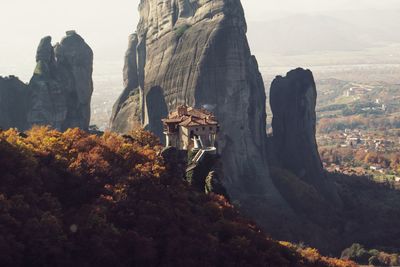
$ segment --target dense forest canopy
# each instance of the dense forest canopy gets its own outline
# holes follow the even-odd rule
[[[98,136],[76,129],[70,129],[63,133],[44,127],[36,127],[25,134],[14,130],[0,131],[0,262],[1,266],[194,266],[356,266],[351,262],[323,257],[315,250],[283,242],[279,243],[270,239],[253,223],[241,217],[235,208],[221,196],[213,194],[206,195],[191,188],[183,181],[174,177],[165,165],[160,155],[161,149],[156,138],[148,132],[138,130],[125,137],[110,133]]]

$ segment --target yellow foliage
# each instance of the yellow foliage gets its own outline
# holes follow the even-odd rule
[[[319,251],[316,249],[307,247],[307,249],[289,242],[283,241],[278,242],[283,246],[296,251],[309,263],[317,264],[315,265],[318,266],[341,267],[355,267],[359,266],[355,263],[351,261],[347,260],[343,260],[335,258],[331,258],[320,255]]]

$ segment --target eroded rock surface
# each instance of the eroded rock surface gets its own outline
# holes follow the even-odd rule
[[[0,128],[5,129],[12,128],[25,129],[27,126],[27,119],[26,119],[28,99],[28,86],[24,83],[20,81],[17,77],[12,76],[8,77],[0,77]]]
[[[29,84],[30,90],[30,104],[27,118],[29,125],[49,125],[60,130],[77,127],[86,130],[88,129],[90,120],[90,103],[93,90],[92,74],[93,70],[93,52],[85,42],[83,38],[73,31],[69,31],[62,41],[53,47],[51,43],[51,37],[46,37],[42,39],[39,45],[36,58],[37,64],[32,78]]]
[[[286,213],[286,203],[274,187],[269,176],[265,150],[266,131],[265,90],[255,57],[251,55],[246,36],[247,27],[242,6],[239,0],[167,0],[162,2],[155,0],[142,0],[139,7],[140,19],[136,34],[130,37],[124,72],[125,89],[115,105],[111,123],[112,129],[118,132],[127,132],[139,123],[153,130],[161,137],[161,118],[183,104],[199,108],[204,107],[210,109],[217,116],[221,130],[219,134],[218,147],[223,162],[224,184],[232,198],[243,206],[251,205],[250,213],[256,213],[267,206]]]
[[[111,125],[113,130],[123,133],[126,133],[136,126],[140,126],[142,122],[141,118],[143,113],[142,106],[143,100],[142,89],[139,85],[138,59],[137,54],[138,42],[138,38],[137,34],[132,34],[129,38],[128,49],[125,56],[125,63],[123,71],[123,78],[124,90],[114,105],[111,120]]]
[[[298,68],[287,73],[286,77],[279,76],[275,78],[271,85],[270,96],[270,103],[273,116],[272,124],[273,132],[273,147],[275,156],[280,167],[290,171],[305,182],[310,185],[314,186],[321,193],[330,193],[331,197],[334,197],[334,186],[327,181],[318,150],[316,139],[316,109],[317,92],[315,82],[311,71]]]
[[[69,31],[62,41],[53,47],[50,36],[45,37],[41,40],[37,50],[36,59],[37,64],[32,78],[27,86],[15,77],[0,78],[0,127],[5,129],[10,128],[17,128],[22,131],[30,128],[35,125],[48,125],[58,130],[64,131],[68,128],[80,128],[88,131],[90,120],[90,105],[93,88],[92,76],[93,68],[93,53],[90,47],[85,43],[84,39],[74,31]]]

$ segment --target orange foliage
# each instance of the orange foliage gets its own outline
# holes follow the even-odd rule
[[[313,256],[313,251],[304,253],[285,247],[270,239],[253,223],[239,216],[238,212],[221,196],[213,194],[207,195],[196,191],[167,171],[161,158],[158,140],[152,134],[140,130],[123,137],[109,132],[101,136],[91,135],[78,129],[70,129],[63,133],[44,127],[35,127],[25,135],[14,130],[0,131],[0,266],[318,266],[304,257],[314,258],[322,266],[346,266],[339,261]]]
[[[293,250],[295,250],[303,257],[306,262],[310,264],[314,264],[314,266],[318,266],[341,267],[357,267],[358,265],[352,261],[339,259],[335,258],[330,258],[320,255],[319,251],[317,249],[311,248],[306,247],[306,248],[292,244],[292,243],[281,241],[280,244]]]

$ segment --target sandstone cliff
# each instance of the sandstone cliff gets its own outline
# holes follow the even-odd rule
[[[63,130],[70,128],[78,127],[85,130],[88,129],[90,120],[90,103],[93,90],[92,74],[93,68],[93,53],[82,37],[71,30],[54,48],[51,43],[51,37],[46,37],[41,40],[38,48],[36,57],[37,65],[35,69],[34,74],[29,84],[30,92],[30,104],[27,119],[29,125],[50,125],[56,129]]]
[[[184,104],[211,109],[218,118],[221,128],[219,135],[218,145],[224,168],[224,185],[233,199],[239,201],[244,206],[251,202],[252,213],[260,212],[256,204],[272,207],[282,211],[286,209],[286,204],[273,185],[269,177],[265,154],[266,126],[265,99],[265,90],[255,57],[251,55],[246,36],[247,28],[240,0],[167,0],[162,2],[154,0],[142,0],[139,6],[140,20],[136,33],[130,37],[124,72],[125,89],[115,105],[111,121],[112,129],[119,132],[127,132],[136,124],[142,124],[162,138],[162,130],[161,119],[178,106]]]
[[[26,118],[28,101],[28,86],[22,82],[17,78],[13,76],[8,77],[0,77],[0,128],[4,129],[13,128],[25,129],[27,126],[27,122]]]

